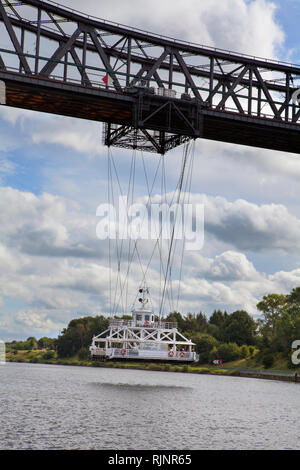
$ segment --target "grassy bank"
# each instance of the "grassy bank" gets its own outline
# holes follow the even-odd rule
[[[83,360],[75,356],[71,358],[58,358],[55,352],[43,351],[16,351],[16,352],[7,352],[6,357],[7,362],[11,362],[41,364],[62,365],[88,367],[108,368],[129,369],[157,371],[172,372],[179,372],[201,374],[236,376],[260,378],[269,378],[275,380],[287,380],[294,381],[293,377],[295,373],[299,373],[299,382],[300,380],[300,368],[291,371],[287,368],[287,364],[279,357],[275,358],[274,364],[271,369],[264,369],[257,358],[243,359],[225,364],[221,367],[217,367],[210,364],[204,365],[180,365],[153,363],[127,362],[94,362],[90,360]]]
[[[87,360],[81,360],[76,356],[69,358],[57,358],[56,355],[52,358],[48,358],[47,353],[40,351],[17,351],[16,353],[8,352],[6,355],[7,362],[29,363],[38,364],[64,365],[75,366],[106,368],[136,369],[143,370],[181,372],[208,373],[225,373],[233,376],[235,371],[207,366],[178,365],[154,363],[128,362],[116,362],[110,361],[106,362],[102,362]]]

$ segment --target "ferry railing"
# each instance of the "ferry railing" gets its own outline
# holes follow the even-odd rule
[[[182,351],[177,351],[172,355],[169,351],[141,350],[134,349],[108,348],[104,348],[96,347],[91,351],[93,356],[97,356],[102,357],[106,356],[110,358],[127,358],[132,359],[137,358],[164,360],[177,361],[181,362],[188,361],[193,361],[197,362],[199,359],[199,355],[193,351],[192,352],[184,351],[184,355]]]
[[[158,328],[170,330],[179,328],[177,322],[148,322],[146,321],[145,323],[137,321],[136,323],[132,320],[122,320],[114,319],[110,321],[110,326],[117,328],[117,327],[121,328],[126,326],[127,327],[137,327],[154,328]]]
[[[110,326],[115,327],[122,327],[127,326],[131,327],[135,326],[134,322],[131,320],[124,320],[112,319],[114,320],[110,320]]]
[[[95,347],[91,348],[92,355],[95,356],[105,356],[106,354],[106,349],[104,348]]]
[[[183,362],[187,360],[196,360],[198,355],[194,352],[183,351],[185,352],[180,351],[176,351],[173,356],[167,351],[142,350],[132,349],[111,348],[107,353],[108,356],[112,358],[135,358],[133,357],[140,358],[151,359],[172,360],[181,361]]]

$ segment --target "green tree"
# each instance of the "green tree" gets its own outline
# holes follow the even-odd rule
[[[198,331],[198,329],[199,325],[197,321],[196,316],[191,313],[188,313],[184,319],[184,331],[190,331],[188,332]]]
[[[174,311],[168,315],[164,321],[169,322],[176,322],[178,326],[178,328],[182,333],[182,331],[186,331],[186,324],[185,320],[181,314],[181,313]]]
[[[227,314],[225,311],[224,313],[220,310],[215,310],[211,316],[210,315],[209,322],[211,324],[213,324],[219,327],[223,327],[228,315]]]
[[[284,311],[278,319],[276,325],[274,336],[272,343],[273,350],[277,351],[282,352],[287,356],[290,352],[293,341],[300,339],[300,308],[297,304],[293,303],[288,309]]]
[[[215,338],[219,341],[222,341],[223,337],[223,330],[218,326],[214,324],[210,324],[210,322],[207,327],[207,333]]]
[[[252,317],[245,311],[236,311],[227,317],[224,327],[224,332],[223,337],[225,342],[230,342],[238,344],[240,346],[244,344],[247,345],[251,345],[255,344],[255,336],[256,324]]]
[[[272,351],[268,350],[266,350],[263,355],[262,358],[262,362],[263,366],[267,369],[272,367],[274,363],[274,354]]]
[[[43,348],[50,350],[54,350],[56,347],[56,345],[57,339],[50,338],[46,337],[43,337],[38,340],[38,347]]]
[[[193,342],[195,342],[195,347],[196,351],[199,355],[199,362],[203,364],[209,362],[209,360],[210,354],[214,347],[218,346],[218,341],[212,336],[208,334],[204,333],[197,333],[193,338]]]
[[[294,304],[300,307],[300,287],[297,287],[293,289],[290,294],[286,296],[286,299],[287,303],[292,304]]]
[[[202,332],[200,333],[205,333],[207,330],[208,322],[206,316],[203,312],[199,312],[196,316],[197,327],[197,331]]]
[[[257,304],[257,309],[262,312],[263,316],[263,324],[265,328],[270,331],[273,331],[277,321],[281,314],[286,310],[287,306],[287,300],[285,295],[273,294],[269,294],[264,296],[262,301]]]
[[[241,358],[248,358],[251,354],[249,348],[250,347],[246,345],[242,345],[240,348],[240,352]]]
[[[264,296],[263,299],[257,305],[258,310],[262,312],[263,316],[258,322],[260,339],[260,350],[265,351],[270,349],[274,351],[282,351],[284,348],[283,344],[284,342],[284,331],[287,327],[289,315],[285,314],[291,309],[294,304],[287,302],[287,296],[280,294],[273,294],[275,293]],[[286,321],[282,321],[284,317]]]
[[[31,337],[27,338],[26,342],[27,346],[26,349],[30,350],[35,349],[38,347],[38,343],[35,337]]]
[[[92,341],[93,336],[99,335],[108,328],[109,320],[102,316],[92,317],[84,317],[72,320],[69,324],[67,328],[63,330],[57,341],[57,352],[59,357],[71,357],[77,353],[82,348],[88,348]]]
[[[228,315],[226,311],[224,313],[220,310],[215,310],[211,316],[210,316],[208,324],[207,332],[213,336],[219,341],[224,341],[224,337],[223,335],[224,331],[224,327],[228,317]]]
[[[241,358],[241,352],[239,346],[235,343],[223,343],[216,347],[214,347],[210,354],[210,360],[211,362],[216,359],[221,360],[224,362],[229,362],[234,361]]]

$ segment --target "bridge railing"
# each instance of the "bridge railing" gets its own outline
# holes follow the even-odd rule
[[[248,58],[250,60],[254,60],[266,62],[270,64],[284,65],[291,66],[299,68],[299,64],[296,64],[289,62],[276,59],[271,59],[259,56],[248,54],[238,52],[206,45],[202,45],[193,41],[179,40],[169,36],[147,31],[139,28],[129,26],[121,23],[108,20],[92,15],[83,12],[68,6],[59,3],[52,0],[48,0],[44,2],[43,1],[45,10],[47,7],[47,3],[54,5],[60,9],[69,12],[73,13],[82,17],[88,19],[100,22],[105,24],[127,29],[129,31],[141,33],[147,36],[169,41],[173,42],[174,44],[191,46],[203,49],[210,51],[223,53],[237,56],[238,57]]]
[[[108,86],[104,84],[102,80],[96,81],[89,80],[94,88],[115,92],[115,88],[112,86]],[[274,115],[270,114],[266,112],[258,112],[252,109],[251,117],[256,117],[262,119],[274,120]],[[224,106],[222,110],[218,110],[218,112],[228,112],[236,114],[240,114],[237,109],[229,106]],[[70,78],[67,83],[71,85],[82,86],[82,80],[74,78],[73,77],[71,81]],[[62,81],[63,76],[51,74],[48,78],[57,81]],[[7,66],[6,69],[14,73],[18,73],[19,69],[15,67],[11,67]],[[294,121],[292,117],[288,116],[284,121],[299,125],[299,123]],[[180,94],[176,93],[178,94],[171,96],[174,98],[181,99]],[[211,110],[215,110],[217,107],[217,105],[212,104],[210,108]],[[119,79],[120,83],[124,82],[124,89],[126,86],[125,79]],[[261,101],[266,104],[268,103],[266,99],[262,99]],[[99,69],[99,72],[105,73],[105,69]],[[200,91],[205,89],[201,87],[196,87]],[[244,96],[238,94],[235,96],[244,98]],[[154,93],[159,96],[164,96],[157,93]],[[75,67],[74,63],[69,65]],[[293,105],[291,102],[290,106],[292,109]],[[182,86],[184,85],[178,84],[176,85],[184,87]],[[216,94],[221,94],[221,92],[216,92]],[[87,70],[90,67],[86,66]],[[255,98],[252,100],[255,101]],[[165,97],[168,95],[164,95]],[[280,104],[280,102],[277,103]],[[247,114],[244,115],[247,116]]]
[[[107,73],[105,69],[103,68],[86,65],[84,67],[89,76],[91,87],[116,92],[115,88],[111,85],[107,85],[103,82],[103,78]],[[186,84],[174,82],[172,86],[177,87],[177,91],[173,89],[169,90],[168,88],[153,87],[153,95],[176,99],[181,99],[182,95],[179,90],[184,88]],[[274,119],[274,115],[267,112],[268,106],[266,112],[260,111],[258,112],[254,109],[251,110],[251,116],[266,119]],[[118,71],[116,74],[124,90],[126,89],[126,85],[128,74]],[[82,79],[69,76],[66,83],[89,87],[85,84],[83,84]],[[230,106],[223,106],[222,112],[223,111],[231,112],[236,114],[240,114],[238,109]],[[18,58],[20,54],[14,51],[0,48],[0,53],[14,55]],[[63,75],[51,74],[48,79],[59,81],[63,81],[64,79]],[[19,68],[7,65],[5,70],[10,71],[15,73],[19,73]],[[200,92],[209,92],[209,87],[197,86],[195,88]],[[260,100],[262,108],[269,103],[267,99],[262,97]],[[284,118],[286,122],[295,122],[291,114]],[[148,91],[147,81],[150,85],[151,79],[147,80],[143,80],[147,83],[140,87]],[[24,53],[24,57],[31,59],[37,58],[32,54]],[[246,96],[240,93],[235,93],[235,98],[247,98]],[[38,60],[48,62],[50,59],[39,55]],[[79,66],[75,64],[70,62],[66,64],[75,69]],[[222,91],[218,90],[215,93],[215,97],[222,96]],[[212,103],[209,109],[216,109],[218,105],[213,103]],[[168,85],[168,81],[163,79],[161,84]],[[65,65],[66,61],[57,61],[58,64]],[[282,101],[274,101],[274,104],[282,105]],[[257,100],[256,96],[252,98],[253,104]],[[129,74],[130,78],[134,78],[135,74]],[[99,77],[99,80],[93,79],[91,77]],[[294,107],[292,102],[289,105],[290,108]],[[31,76],[35,76],[34,72]]]

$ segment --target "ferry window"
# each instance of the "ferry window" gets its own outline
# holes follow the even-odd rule
[[[150,316],[149,315],[145,315],[145,321],[149,321],[150,320]]]
[[[137,315],[137,321],[141,321],[142,319],[142,315]]]

